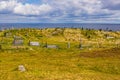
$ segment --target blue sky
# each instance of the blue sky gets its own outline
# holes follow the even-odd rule
[[[43,2],[40,0],[17,0],[23,3],[35,4],[39,4]]]
[[[120,23],[120,0],[0,0],[0,23]]]

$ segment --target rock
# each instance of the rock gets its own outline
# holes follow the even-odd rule
[[[19,65],[18,68],[19,71],[24,72],[26,71],[25,67],[23,65]]]

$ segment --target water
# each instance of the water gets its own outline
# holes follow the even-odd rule
[[[56,27],[65,28],[63,27],[72,28],[70,27],[75,28],[85,28],[96,29],[100,29],[107,30],[105,29],[116,31],[120,31],[120,24],[106,24],[92,23],[0,23],[0,29],[13,28],[13,27],[16,28],[55,28]]]

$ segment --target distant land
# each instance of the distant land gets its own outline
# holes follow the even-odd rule
[[[107,30],[120,31],[120,24],[118,23],[0,23],[0,29],[4,29],[15,28],[54,28],[58,27],[63,28],[65,27],[70,28],[83,28],[98,29]]]

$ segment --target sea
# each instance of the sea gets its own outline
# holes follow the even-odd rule
[[[116,23],[117,24],[107,23],[0,23],[0,30],[4,29],[19,28],[36,28],[40,29],[45,28],[82,28],[87,29],[85,28],[90,29],[94,29],[99,30],[100,29],[105,30],[120,31],[120,24]]]

